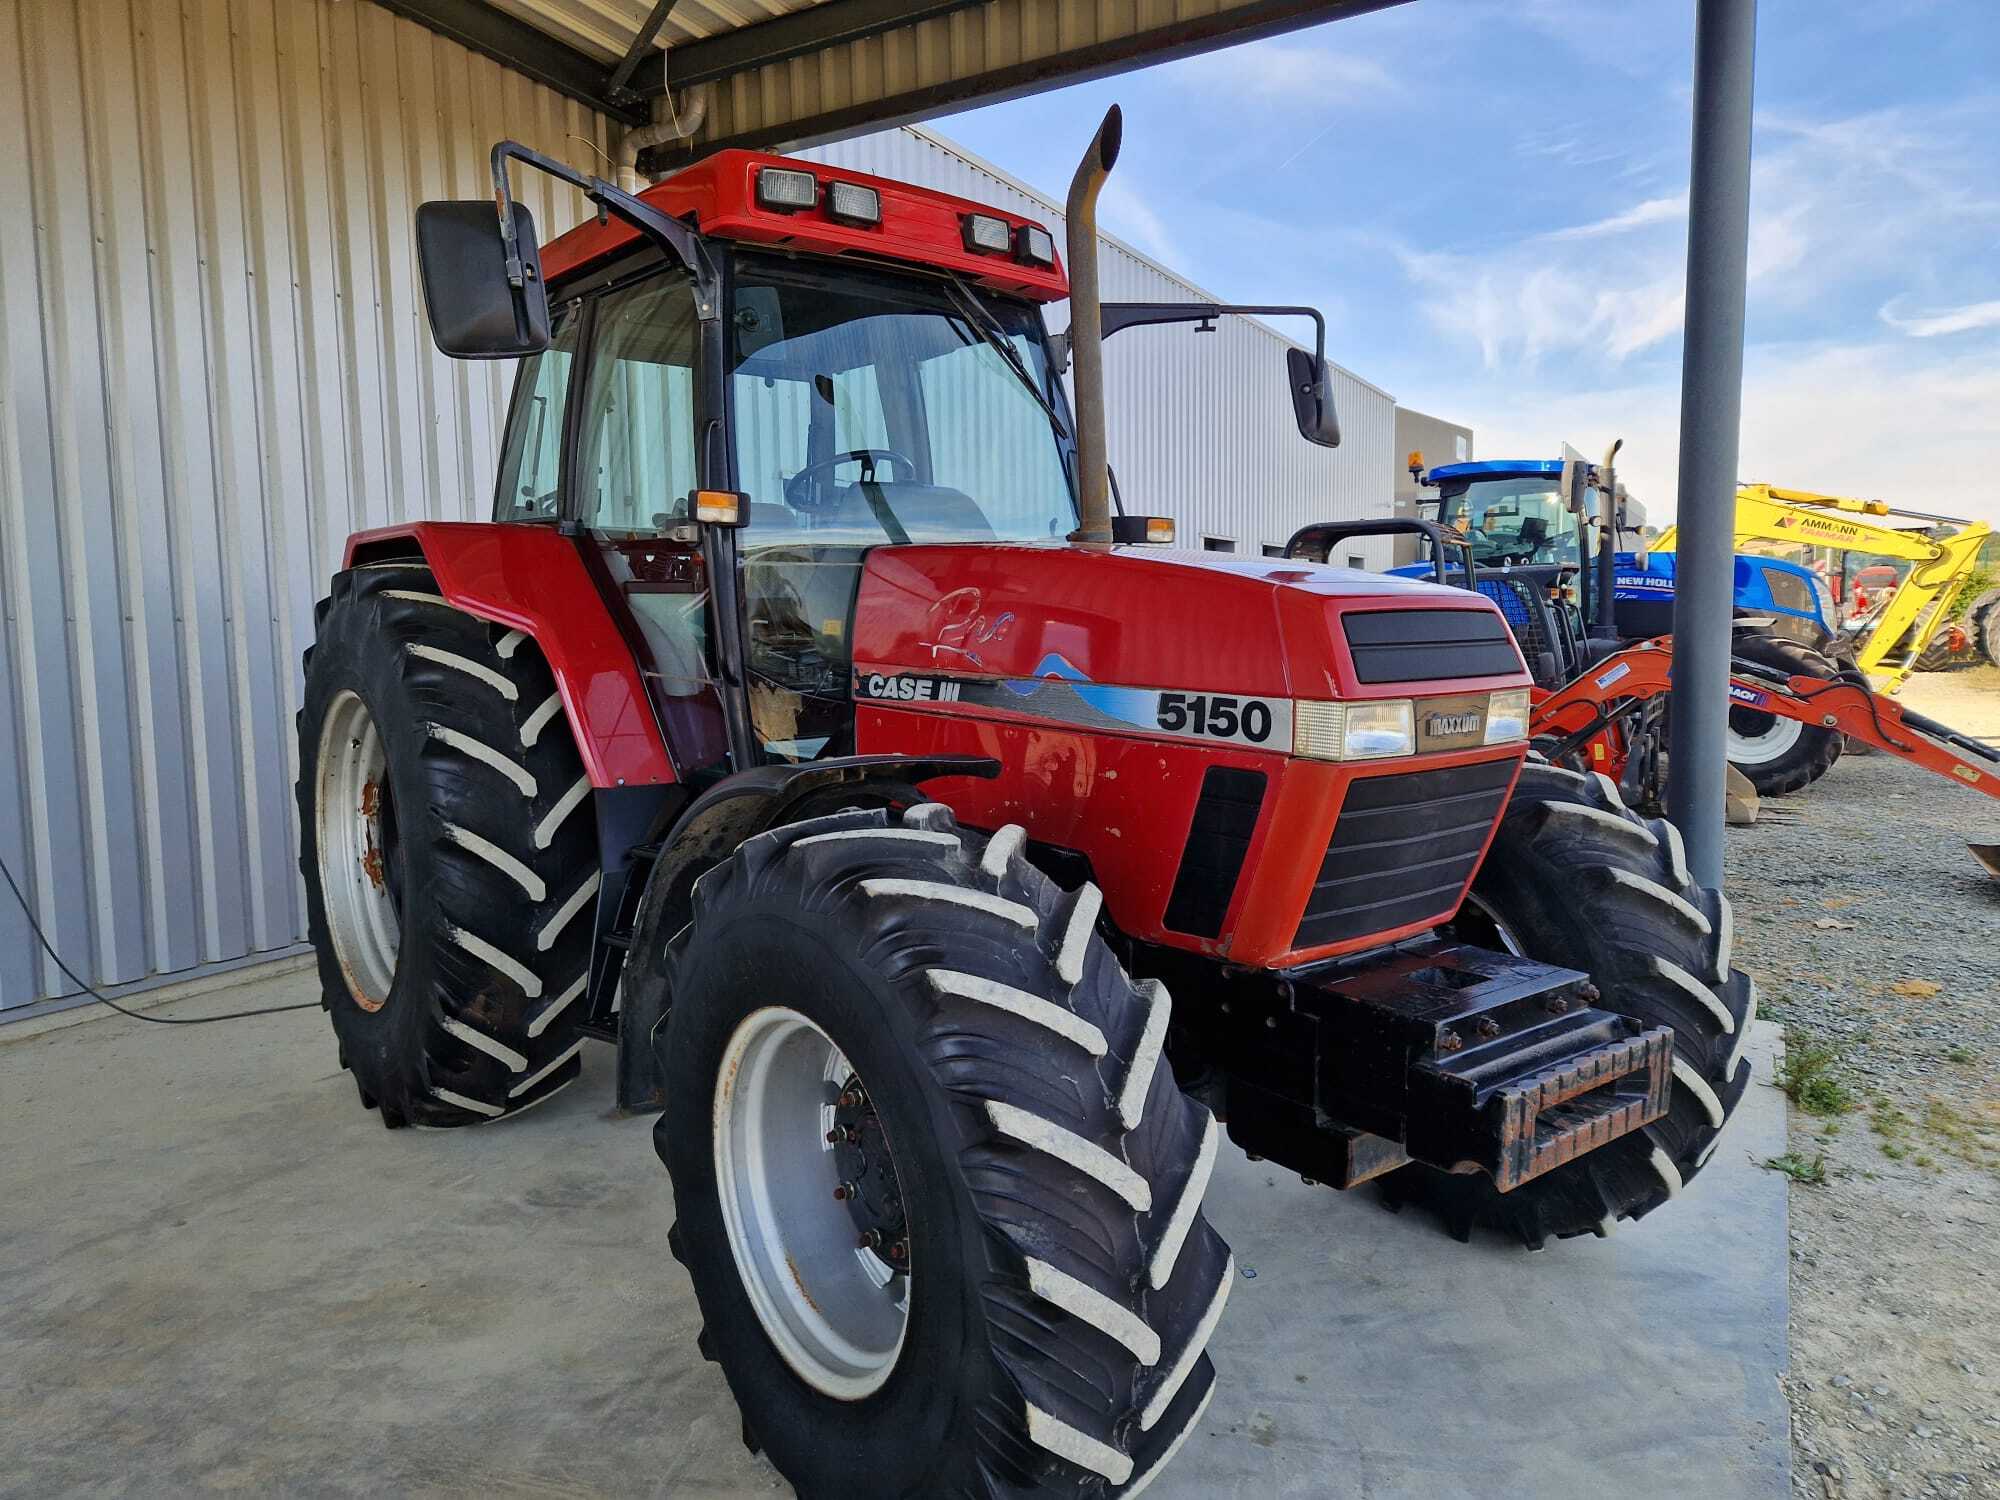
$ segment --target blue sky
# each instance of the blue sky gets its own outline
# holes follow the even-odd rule
[[[1059,200],[1096,117],[1114,100],[1126,110],[1125,151],[1099,210],[1105,228],[1231,301],[1314,301],[1329,314],[1330,355],[1415,407],[1473,426],[1480,456],[1546,455],[1566,440],[1591,453],[1623,435],[1621,470],[1656,518],[1671,510],[1676,472],[1693,5],[1661,0],[1418,0],[1382,12],[934,122],[942,132]],[[1986,0],[1763,0],[1759,34],[1742,476],[2000,520],[2000,4]]]

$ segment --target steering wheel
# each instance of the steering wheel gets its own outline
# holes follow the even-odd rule
[[[1531,563],[1536,549],[1536,544],[1516,538],[1489,537],[1482,533],[1474,532],[1471,539],[1476,562],[1484,563],[1492,562],[1507,566],[1517,563],[1524,564]]]
[[[785,481],[785,502],[794,509],[808,511],[819,508],[825,502],[819,495],[819,476],[847,463],[856,463],[862,466],[861,482],[874,482],[878,463],[899,467],[905,480],[912,478],[918,470],[914,460],[899,451],[885,448],[858,448],[803,467]]]

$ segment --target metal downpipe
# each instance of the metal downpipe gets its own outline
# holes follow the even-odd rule
[[[705,123],[711,88],[705,85],[687,90],[677,110],[670,92],[654,102],[654,123],[626,131],[619,139],[615,153],[617,185],[629,193],[641,193],[650,183],[638,172],[637,161],[643,151],[659,146],[692,139]]]
[[[1687,272],[1677,520],[1679,527],[1674,623],[1675,663],[1667,812],[1684,839],[1691,873],[1699,884],[1721,887],[1727,763],[1725,745],[1732,619],[1734,509],[1740,432],[1751,158],[1756,0],[1697,0]]]
[[[1097,254],[1096,201],[1118,155],[1122,136],[1122,112],[1115,104],[1109,110],[1073,178],[1066,200],[1066,251],[1070,288],[1069,350],[1071,357],[1074,414],[1077,426],[1079,525],[1071,540],[1108,543],[1112,536],[1102,352],[1101,300]]]

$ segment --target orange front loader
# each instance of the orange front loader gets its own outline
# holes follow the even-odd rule
[[[1843,671],[1833,678],[1789,674],[1738,657],[1732,662],[1731,702],[1814,726],[1825,727],[2000,799],[2000,750],[1907,708],[1896,700],[1872,691],[1859,671]],[[1642,726],[1672,685],[1673,641],[1666,635],[1635,644],[1603,659],[1562,687],[1538,698],[1530,730],[1537,741],[1554,741],[1545,751],[1558,764],[1577,757],[1624,784],[1635,774],[1657,781],[1656,734]],[[2000,880],[2000,842],[1968,845],[1989,872]],[[1658,792],[1658,786],[1636,788],[1641,794]]]

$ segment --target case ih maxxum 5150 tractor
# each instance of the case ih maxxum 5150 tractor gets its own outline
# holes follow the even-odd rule
[[[1207,1352],[1235,1272],[1201,1205],[1223,1130],[1243,1149],[1337,1188],[1375,1180],[1463,1237],[1483,1223],[1527,1241],[1608,1230],[1671,1199],[1704,1164],[1746,1083],[1750,985],[1731,968],[1728,904],[1691,882],[1673,829],[1627,812],[1609,783],[1529,759],[1528,676],[1502,615],[1479,593],[1286,560],[1225,557],[1146,544],[1163,525],[1113,513],[1105,461],[1101,339],[1125,326],[1212,317],[1217,308],[1099,305],[1092,206],[1118,145],[1114,111],[1071,188],[1068,282],[1044,227],[933,192],[785,158],[723,151],[635,196],[507,143],[494,150],[495,202],[426,204],[417,229],[433,337],[449,355],[521,357],[490,524],[413,524],[353,537],[307,658],[300,795],[312,929],[343,1063],[387,1125],[466,1126],[523,1111],[576,1079],[586,1038],[615,1042],[619,1103],[656,1109],[682,1260],[750,1441],[806,1496],[1132,1495],[1193,1431],[1217,1378]],[[600,216],[541,249],[506,180],[510,161],[552,172],[589,194]],[[1304,438],[1338,441],[1324,359],[1291,350],[1286,369]],[[1069,334],[1047,334],[1040,306],[1069,296]]]

